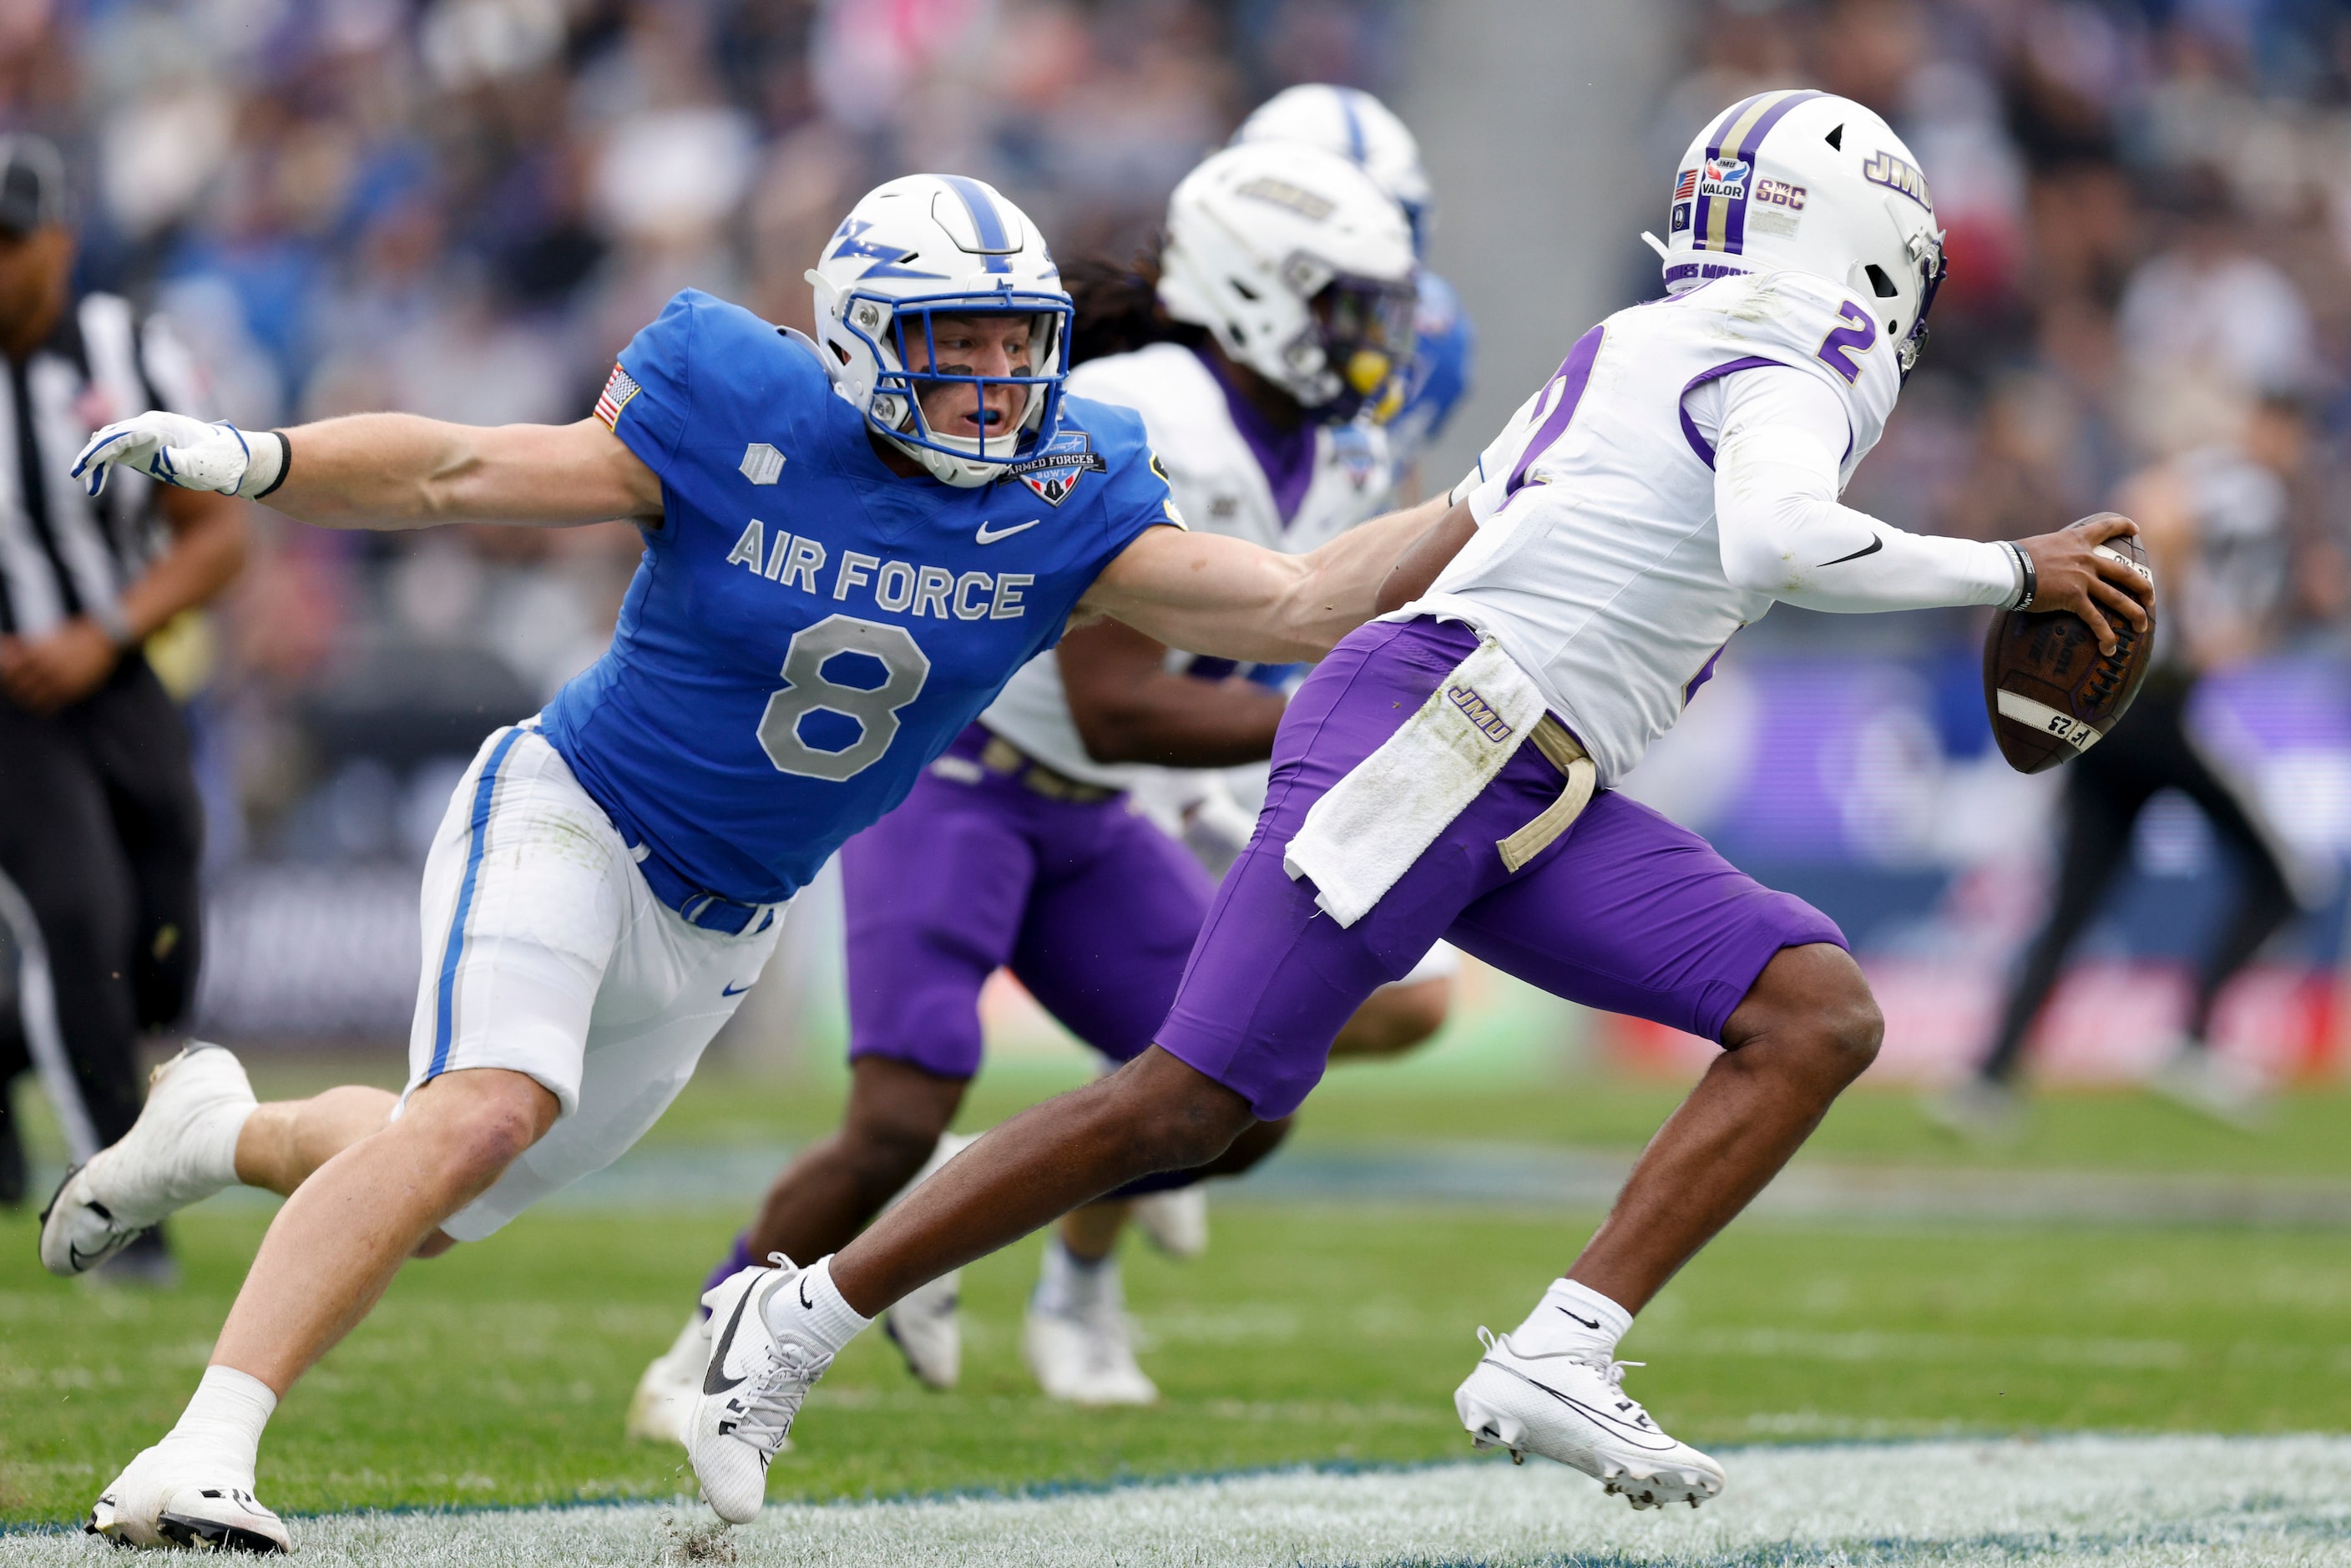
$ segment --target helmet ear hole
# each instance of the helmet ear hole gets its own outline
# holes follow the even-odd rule
[[[1841,152],[1844,125],[1841,123],[1826,133],[1823,139],[1832,149]]]
[[[1865,271],[1876,297],[1883,298],[1896,298],[1900,291],[1890,277],[1882,267],[1874,263],[1866,266]]]

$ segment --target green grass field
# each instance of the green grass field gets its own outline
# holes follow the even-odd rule
[[[2351,1429],[2351,1249],[2339,1230],[1795,1223],[1755,1218],[1733,1228],[1644,1315],[1625,1353],[1651,1364],[1630,1385],[1677,1433],[1702,1444],[1851,1437],[2095,1430],[2279,1433]],[[1513,1322],[1589,1230],[1593,1214],[1233,1201],[1218,1207],[1211,1254],[1187,1265],[1130,1249],[1127,1283],[1166,1403],[1145,1412],[1073,1412],[1037,1398],[1015,1351],[1019,1305],[1035,1264],[1032,1241],[967,1272],[966,1386],[950,1396],[920,1390],[878,1335],[856,1343],[820,1389],[772,1485],[778,1499],[890,1496],[1249,1469],[1307,1460],[1426,1460],[1466,1453],[1448,1396],[1477,1354],[1472,1329]],[[407,1270],[373,1318],[287,1399],[264,1448],[264,1493],[282,1511],[671,1496],[691,1490],[680,1452],[623,1441],[620,1416],[639,1368],[666,1343],[743,1207],[718,1204],[680,1211],[549,1209],[527,1217],[493,1241]],[[0,1519],[62,1521],[172,1418],[193,1382],[269,1211],[251,1200],[210,1204],[177,1222],[186,1281],[164,1294],[57,1282],[38,1271],[29,1214],[0,1219]],[[2344,1095],[2302,1096],[2261,1139],[2211,1131],[2139,1096],[2071,1096],[2045,1103],[2017,1148],[1985,1155],[1934,1142],[1907,1100],[1863,1092],[1834,1113],[1806,1159],[2351,1176]],[[1596,1081],[1519,1085],[1504,1094],[1342,1072],[1311,1105],[1301,1147],[1385,1147],[1395,1138],[1636,1146],[1677,1096],[1670,1088]],[[654,1134],[655,1145],[764,1145],[808,1136],[838,1111],[838,1081],[789,1084],[706,1077]],[[1069,1073],[1041,1065],[991,1075],[966,1120],[985,1125]],[[299,1087],[310,1068],[262,1072],[279,1088]]]

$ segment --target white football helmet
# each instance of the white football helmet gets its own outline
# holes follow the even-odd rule
[[[1936,223],[1928,188],[1913,153],[1880,115],[1851,99],[1813,90],[1782,89],[1757,94],[1731,106],[1702,131],[1681,160],[1671,198],[1667,243],[1646,235],[1664,258],[1664,279],[1674,295],[1723,275],[1789,269],[1828,277],[1875,306],[1907,377],[1925,340],[1924,320],[1944,273],[1943,232]]]
[[[1072,305],[1037,226],[1013,204],[981,181],[956,175],[917,174],[889,181],[862,198],[828,241],[819,266],[805,275],[814,288],[817,332],[836,392],[861,412],[877,433],[951,486],[976,487],[1000,478],[1008,466],[1057,430]],[[938,368],[907,371],[908,331],[927,337],[933,318],[985,314],[1025,315],[1032,318],[1029,363],[1011,375],[989,377]],[[1001,435],[956,436],[929,430],[916,395],[918,383],[968,383],[979,397],[991,385],[1020,386],[1027,393],[1022,417]]]
[[[1170,200],[1157,292],[1170,318],[1209,329],[1227,355],[1261,375],[1326,423],[1343,422],[1368,405],[1398,396],[1412,355],[1416,285],[1410,235],[1400,207],[1363,169],[1337,155],[1296,143],[1259,142],[1226,148],[1207,159],[1181,181]]]
[[[1433,194],[1416,136],[1379,99],[1363,89],[1327,84],[1303,84],[1285,89],[1255,110],[1233,134],[1229,145],[1271,141],[1302,142],[1344,157],[1364,169],[1400,206],[1412,232],[1416,255],[1424,252]]]

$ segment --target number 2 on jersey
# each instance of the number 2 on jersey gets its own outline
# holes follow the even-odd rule
[[[1862,307],[1848,299],[1840,306],[1840,319],[1854,324],[1833,329],[1815,354],[1850,384],[1857,381],[1861,368],[1851,356],[1869,351],[1878,340],[1877,324]]]
[[[835,614],[794,634],[779,672],[788,685],[770,695],[756,735],[775,768],[786,773],[836,781],[847,780],[883,758],[901,727],[897,712],[916,699],[926,683],[931,663],[904,628]],[[859,738],[842,749],[830,750],[811,746],[800,735],[801,721],[818,709],[845,716],[860,726]],[[885,679],[872,686],[843,684],[826,674],[827,662],[842,653],[859,655],[882,666]]]

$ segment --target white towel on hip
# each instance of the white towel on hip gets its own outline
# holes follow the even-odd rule
[[[1489,637],[1442,680],[1418,711],[1314,804],[1284,852],[1284,869],[1292,879],[1311,878],[1319,906],[1345,927],[1361,919],[1482,791],[1544,716],[1545,702],[1531,678]]]

